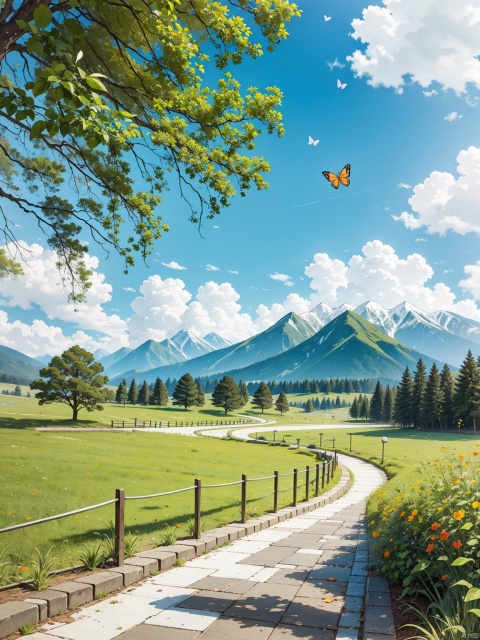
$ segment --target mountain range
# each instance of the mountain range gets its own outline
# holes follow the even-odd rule
[[[374,302],[369,301],[357,307],[345,303],[336,309],[322,303],[301,316],[318,331],[346,310],[352,311],[369,321],[389,336],[396,339],[411,348],[432,358],[440,357],[444,361],[459,367],[469,349],[474,353],[480,353],[480,323],[447,311],[440,311],[428,313],[409,303],[405,302],[389,310]]]

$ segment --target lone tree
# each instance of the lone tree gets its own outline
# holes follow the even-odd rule
[[[150,397],[150,404],[158,406],[168,406],[168,392],[166,386],[160,378],[157,378],[155,382],[153,391]]]
[[[229,411],[242,407],[244,403],[244,400],[238,386],[230,376],[224,376],[217,384],[212,394],[212,404],[217,407],[223,407],[225,414]]]
[[[198,388],[194,380],[190,374],[186,373],[179,380],[172,395],[172,404],[178,406],[183,406],[186,411],[188,407],[197,405],[198,397]]]
[[[40,370],[41,379],[34,380],[29,387],[33,390],[40,390],[35,395],[41,405],[57,402],[67,404],[72,408],[73,413],[72,420],[77,420],[79,411],[84,408],[89,412],[96,410],[103,410],[103,403],[113,399],[113,392],[103,387],[108,381],[108,377],[100,374],[104,371],[103,365],[95,361],[94,355],[76,345],[66,351],[60,356],[53,357],[48,366]]]
[[[262,382],[257,389],[254,394],[252,398],[251,404],[261,409],[263,415],[264,409],[270,409],[273,405],[273,400],[271,392],[269,387],[266,383]]]
[[[137,401],[138,395],[138,388],[135,379],[133,378],[130,385],[127,398],[128,402],[135,405]]]
[[[288,411],[289,411],[289,407],[288,400],[286,394],[282,391],[279,395],[275,403],[275,409],[281,413],[281,415],[282,415]]]
[[[115,397],[116,402],[125,406],[128,396],[128,392],[125,380],[122,380],[117,389]]]
[[[265,159],[252,153],[257,136],[263,131],[283,135],[282,117],[278,110],[283,95],[277,87],[243,90],[231,71],[245,59],[263,56],[262,43],[270,52],[288,35],[286,24],[301,11],[287,0],[242,2],[169,0],[146,3],[128,0],[112,4],[109,0],[73,0],[55,3],[49,0],[4,0],[0,5],[0,126],[0,172],[1,176],[0,207],[4,213],[17,208],[38,223],[52,249],[56,249],[63,281],[74,301],[83,300],[91,278],[83,260],[89,246],[80,239],[82,228],[101,245],[116,250],[124,259],[126,269],[133,265],[135,253],[144,259],[151,251],[155,241],[168,227],[155,212],[170,179],[179,185],[180,196],[188,203],[192,221],[200,225],[205,214],[212,218],[227,206],[237,190],[243,196],[252,185],[261,190],[267,187],[264,175],[271,169]],[[22,251],[11,220],[3,219],[4,237]],[[72,187],[57,195],[62,182]]]

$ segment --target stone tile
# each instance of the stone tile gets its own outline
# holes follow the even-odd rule
[[[261,569],[251,577],[251,580],[256,582],[263,583],[265,582],[275,575],[278,571],[280,570],[276,568],[266,567]]]
[[[361,576],[351,575],[350,578],[349,582],[354,583],[356,583],[364,585],[366,584],[367,577],[365,576]]]
[[[298,590],[296,586],[273,584],[275,583],[266,583],[256,585],[240,598],[225,612],[224,616],[274,622],[278,622],[282,616]]]
[[[227,593],[225,592],[203,590],[196,593],[187,598],[177,605],[176,608],[183,608],[206,611],[223,612],[238,598],[238,594]]]
[[[233,543],[229,546],[222,550],[231,553],[242,553],[253,554],[266,548],[271,544],[265,541],[261,541],[247,540],[242,539]]]
[[[206,547],[206,542],[200,539],[201,540],[193,539],[189,539],[185,540],[180,540],[179,543],[183,546],[189,546],[193,547],[195,551],[195,555],[199,555],[203,552],[207,550]]]
[[[292,549],[288,547],[270,546],[263,550],[249,556],[243,560],[239,560],[239,564],[257,565],[273,567],[277,564],[282,562],[286,557],[292,555]],[[290,564],[287,561],[286,564]]]
[[[48,616],[48,604],[45,600],[33,598],[28,598],[24,600],[25,603],[29,603],[37,605],[38,609],[38,620],[41,621],[45,620]]]
[[[217,571],[213,575],[219,577],[234,579],[242,579],[246,580],[250,579],[254,580],[254,576],[259,570],[259,565],[251,565],[243,564],[237,563],[239,564],[233,564]]]
[[[271,633],[274,628],[274,623],[266,621],[258,622],[251,620],[231,618],[220,618],[209,627],[201,636],[201,640],[264,640],[269,639]]]
[[[328,580],[328,578],[332,578],[331,582],[332,581],[343,581],[348,582],[350,575],[350,568],[339,567],[326,565],[324,566],[317,565],[317,567],[312,570],[309,576],[309,580],[320,580],[318,581]]]
[[[309,572],[308,569],[301,569],[293,567],[289,569],[281,569],[268,579],[267,583],[290,585],[298,587],[303,584],[307,577]]]
[[[377,591],[385,593],[385,592],[389,592],[389,584],[387,580],[383,578],[373,577],[369,577],[367,581],[367,588],[368,592],[372,592]]]
[[[188,562],[186,566],[191,567],[214,569],[218,570],[227,567],[233,566],[240,561],[248,559],[252,554],[246,553],[233,553],[223,550],[219,550],[196,558]]]
[[[224,592],[226,593],[243,594],[253,587],[257,583],[253,581],[223,578],[213,575],[211,575],[196,582],[189,586],[193,589],[201,589]]]
[[[233,541],[238,540],[240,536],[240,532],[238,528],[225,526],[217,529],[211,530],[209,533],[216,536],[219,535],[226,535],[228,541]]]
[[[344,598],[347,588],[347,584],[343,582],[313,581],[307,580],[300,588],[297,594],[299,597],[312,598]]]
[[[284,640],[290,638],[295,639],[316,640],[333,640],[335,636],[334,631],[322,629],[315,629],[311,627],[301,627],[297,625],[278,624],[275,628],[272,634],[267,640]]]
[[[208,534],[204,534],[203,536],[202,534],[201,540],[205,545],[205,551],[209,551],[213,549],[217,546],[217,538],[214,536],[209,536]]]
[[[159,585],[152,582],[144,582],[139,585],[130,589],[126,595],[137,598],[138,597],[146,598],[150,601],[156,604],[157,609],[164,609],[168,607],[173,606],[178,602],[195,592],[193,589],[163,585]]]
[[[47,615],[50,617],[63,613],[67,610],[68,602],[67,594],[57,591],[48,589],[41,591],[35,591],[30,594],[33,599],[40,599],[47,602]]]
[[[324,546],[322,549],[324,552],[321,558],[321,563],[330,565],[339,566],[344,566],[352,567],[354,560],[354,553],[335,549],[336,550],[324,550]]]
[[[188,545],[184,545],[180,543],[168,546],[164,549],[169,553],[175,553],[177,559],[188,560],[192,559],[196,556],[196,552],[194,547]],[[162,565],[160,568],[163,569]]]
[[[151,625],[181,629],[186,629],[194,631],[204,631],[218,618],[220,614],[215,612],[191,610],[182,610],[171,608],[149,618],[146,622],[147,625]]]
[[[19,601],[14,601],[0,604],[0,637],[3,638],[17,631],[22,624],[36,624],[39,619],[38,605],[31,603],[27,603]]]
[[[364,635],[374,633],[395,635],[395,630],[393,614],[390,608],[386,607],[367,606],[365,609],[364,622]]]
[[[117,640],[195,640],[199,637],[200,632],[182,629],[164,628],[143,624],[134,627],[128,631],[117,636]]]
[[[358,629],[339,628],[339,629],[336,636],[336,640],[359,640],[359,633]]]
[[[354,553],[357,545],[355,541],[348,541],[336,539],[325,539],[320,541],[321,545],[320,549],[328,550],[332,550],[340,552],[349,552]]]
[[[184,566],[171,569],[156,576],[150,579],[147,583],[162,585],[180,587],[188,587],[192,584],[214,572],[214,569],[208,569]]]
[[[363,598],[355,596],[346,596],[344,603],[344,611],[361,611],[363,606]]]
[[[76,579],[74,582],[82,584],[88,584],[92,586],[93,590],[93,597],[95,598],[99,597],[99,594],[107,594],[111,592],[123,588],[123,575],[105,571],[101,572],[97,572],[85,577]]]
[[[388,591],[386,592],[367,592],[366,595],[365,606],[378,606],[391,607],[391,601],[390,592]]]
[[[89,584],[83,584],[77,581],[72,581],[53,586],[48,590],[59,591],[67,594],[68,600],[68,608],[75,608],[92,600],[93,598],[93,587]]]
[[[177,557],[175,553],[171,551],[166,551],[167,547],[165,547],[163,551],[158,548],[147,551],[139,552],[136,557],[140,557],[152,559],[157,561],[158,565],[158,569],[163,570],[167,569],[174,565],[177,559]]]
[[[317,536],[308,536],[308,538],[313,538],[307,540],[301,539],[298,537],[294,537],[292,536],[274,543],[272,546],[276,546],[291,547],[297,549],[301,548],[317,550],[320,549],[322,543],[319,540]]]
[[[308,567],[314,567],[319,559],[321,554],[318,552],[314,554],[310,553],[302,553],[299,551],[283,559],[285,563],[297,566]]]
[[[360,628],[361,615],[361,611],[344,611],[340,618],[339,626],[344,627]]]
[[[301,626],[335,630],[337,628],[343,603],[340,599],[327,603],[322,600],[307,598],[295,597],[287,609],[281,620],[282,624],[288,624]]]
[[[157,560],[150,558],[145,557],[133,556],[134,557],[125,560],[124,563],[125,565],[130,566],[140,567],[142,570],[144,575],[147,576],[159,570],[159,565]]]
[[[36,632],[36,633],[29,635],[29,640],[52,640],[52,636],[46,634],[42,632]]]
[[[107,569],[107,572],[110,572],[120,574],[123,576],[123,585],[127,586],[139,581],[144,577],[143,568],[138,566],[125,565],[121,567],[116,567],[113,569]]]
[[[269,529],[271,530],[259,531],[242,539],[245,541],[249,540],[252,541],[258,541],[275,542],[283,539],[288,537],[292,533],[288,531],[284,531],[276,529]]]

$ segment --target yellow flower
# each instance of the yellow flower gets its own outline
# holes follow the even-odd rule
[[[453,513],[453,515],[454,519],[459,520],[461,520],[465,515],[465,511],[462,509],[460,509],[460,510]]]
[[[443,511],[443,507],[438,507],[437,510],[438,512],[442,512]]]
[[[413,510],[411,515],[414,516],[416,516],[418,514],[418,510],[416,509]]]
[[[414,518],[414,516],[410,515],[410,517],[409,515],[407,519],[410,523]]]
[[[480,505],[480,502],[478,501],[474,501],[472,504],[472,508],[474,509],[478,509]]]
[[[407,512],[403,511],[402,512],[400,515],[400,517],[404,517],[406,513]]]
[[[443,445],[440,449],[440,450],[445,451],[446,449],[445,445],[444,447]]]
[[[461,460],[465,459],[466,456],[464,454],[460,454],[459,456],[458,454],[458,458],[461,462]]]
[[[434,461],[435,462],[439,462],[439,458],[435,458]]]

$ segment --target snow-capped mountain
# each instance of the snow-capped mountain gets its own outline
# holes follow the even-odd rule
[[[184,355],[186,359],[191,359],[205,354],[215,350],[211,343],[189,331],[181,330],[169,340],[174,343]],[[161,343],[165,344],[166,340]]]
[[[461,364],[469,349],[476,355],[480,354],[480,323],[447,311],[426,312],[408,302],[404,302],[391,309],[387,309],[372,301],[368,301],[357,307],[345,304],[337,308],[332,308],[324,304],[319,304],[311,311],[302,315],[317,331],[346,310],[350,310],[366,319],[389,336],[401,342],[411,348],[430,357],[442,360],[456,366]]]
[[[216,350],[225,348],[232,345],[232,343],[216,333],[212,332],[202,338],[207,342]]]

